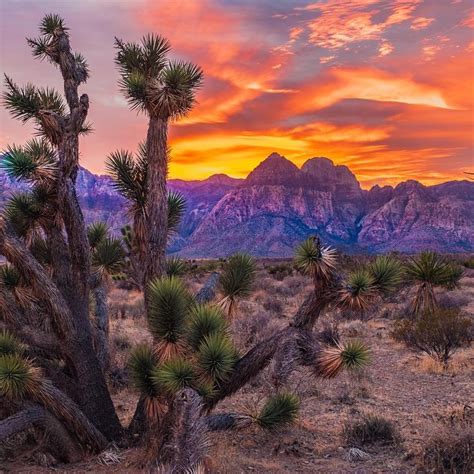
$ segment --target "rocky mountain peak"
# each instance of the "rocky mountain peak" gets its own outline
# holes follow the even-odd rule
[[[271,154],[263,161],[249,174],[244,183],[244,185],[284,185],[291,186],[298,183],[301,177],[301,172],[297,166],[289,160],[275,152]]]

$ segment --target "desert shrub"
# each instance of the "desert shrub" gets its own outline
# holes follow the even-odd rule
[[[123,351],[127,350],[131,348],[131,344],[129,339],[126,335],[118,334],[114,336],[113,341],[114,345],[118,350]]]
[[[474,269],[474,257],[471,257],[467,259],[463,262],[464,267],[465,267],[469,269]]]
[[[424,447],[421,455],[420,466],[424,471],[440,474],[448,473],[459,474],[466,474],[474,472],[474,461],[473,457],[474,439],[472,432],[465,430],[458,431],[450,430],[432,437]]]
[[[468,318],[462,315],[460,311],[456,309],[440,309],[430,313],[425,313],[419,318],[415,320],[401,320],[396,323],[392,335],[395,340],[405,343],[412,350],[425,353],[436,360],[440,362],[446,367],[451,357],[458,348],[464,347],[469,345],[472,339],[472,321]]]
[[[362,447],[366,445],[377,444],[389,445],[398,442],[399,438],[398,432],[392,422],[378,415],[372,414],[364,414],[360,420],[346,422],[343,428],[343,436],[346,442],[350,445]]]
[[[281,263],[269,267],[268,269],[268,273],[274,278],[279,281],[283,280],[287,277],[292,275],[293,273],[293,267],[291,263]]]
[[[281,314],[283,310],[283,306],[280,300],[269,296],[264,299],[263,304],[263,308],[270,313],[274,315],[281,315]]]

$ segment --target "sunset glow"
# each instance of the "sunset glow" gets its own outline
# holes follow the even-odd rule
[[[196,106],[188,117],[171,126],[172,159],[170,173],[173,178],[201,179],[217,172],[243,178],[270,153],[276,151],[300,165],[310,157],[327,156],[337,163],[348,165],[365,188],[375,184],[395,184],[406,179],[416,179],[426,184],[465,178],[464,172],[473,171],[474,99],[474,11],[469,0],[284,0],[280,1],[222,0],[144,0],[22,1],[4,0],[1,4],[1,70],[21,84],[31,81],[39,85],[60,86],[59,75],[52,65],[34,60],[23,37],[36,35],[38,24],[44,13],[56,12],[62,15],[70,28],[72,45],[88,59],[92,77],[81,89],[89,94],[91,105],[89,116],[95,131],[81,142],[82,165],[94,172],[104,173],[104,158],[117,148],[134,150],[146,134],[146,117],[131,111],[118,89],[118,74],[114,65],[114,36],[135,42],[146,32],[160,33],[171,41],[174,56],[194,62],[204,69],[205,81]],[[11,143],[21,144],[32,134],[33,127],[11,119],[3,107],[0,113],[0,149]]]

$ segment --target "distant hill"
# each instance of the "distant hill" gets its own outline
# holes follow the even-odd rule
[[[467,181],[453,181],[433,186],[425,186],[416,181],[403,182],[395,187],[375,186],[368,191],[362,190],[358,181],[348,167],[336,165],[325,157],[311,158],[300,168],[279,154],[273,153],[255,168],[244,181],[223,175],[214,175],[207,179],[193,181],[169,180],[169,188],[182,192],[187,200],[187,210],[177,236],[173,239],[169,250],[190,257],[212,257],[225,256],[239,250],[250,252],[258,256],[290,256],[297,242],[311,235],[318,234],[327,242],[347,252],[384,252],[388,251],[415,252],[425,248],[445,252],[474,252],[474,183]],[[127,222],[126,201],[114,191],[110,177],[95,175],[81,168],[77,182],[77,189],[87,222],[104,220],[116,231]],[[19,188],[19,184],[11,180],[0,170],[0,205],[5,202],[11,192]]]

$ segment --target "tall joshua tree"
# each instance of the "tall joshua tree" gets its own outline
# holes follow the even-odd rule
[[[32,84],[21,87],[6,75],[3,103],[14,117],[24,122],[33,121],[42,139],[30,141],[25,147],[12,146],[8,150],[4,165],[11,176],[32,183],[32,191],[12,197],[0,226],[0,251],[32,287],[44,310],[42,317],[50,320],[73,385],[77,383],[77,400],[84,411],[105,434],[113,437],[121,429],[97,358],[93,349],[93,340],[89,314],[90,272],[90,252],[83,215],[76,196],[75,183],[78,170],[79,148],[79,136],[91,130],[86,121],[89,105],[87,93],[79,96],[78,87],[87,80],[89,74],[87,64],[83,56],[72,52],[68,30],[58,15],[46,15],[40,25],[40,37],[28,40],[35,58],[47,60],[59,68],[63,81],[65,102],[60,93],[51,88],[40,88]],[[49,273],[34,255],[35,249],[34,242],[41,238],[51,255]]]
[[[167,193],[166,182],[168,171],[168,125],[170,121],[184,116],[190,111],[195,102],[196,91],[201,86],[203,75],[200,68],[190,63],[169,60],[167,56],[170,51],[170,45],[167,40],[157,35],[150,34],[144,37],[140,43],[125,43],[117,38],[115,43],[117,50],[116,60],[121,76],[120,86],[131,107],[148,115],[149,119],[146,147],[147,174],[146,233],[145,292],[148,283],[155,277],[163,275],[165,271],[165,253],[167,237]]]

